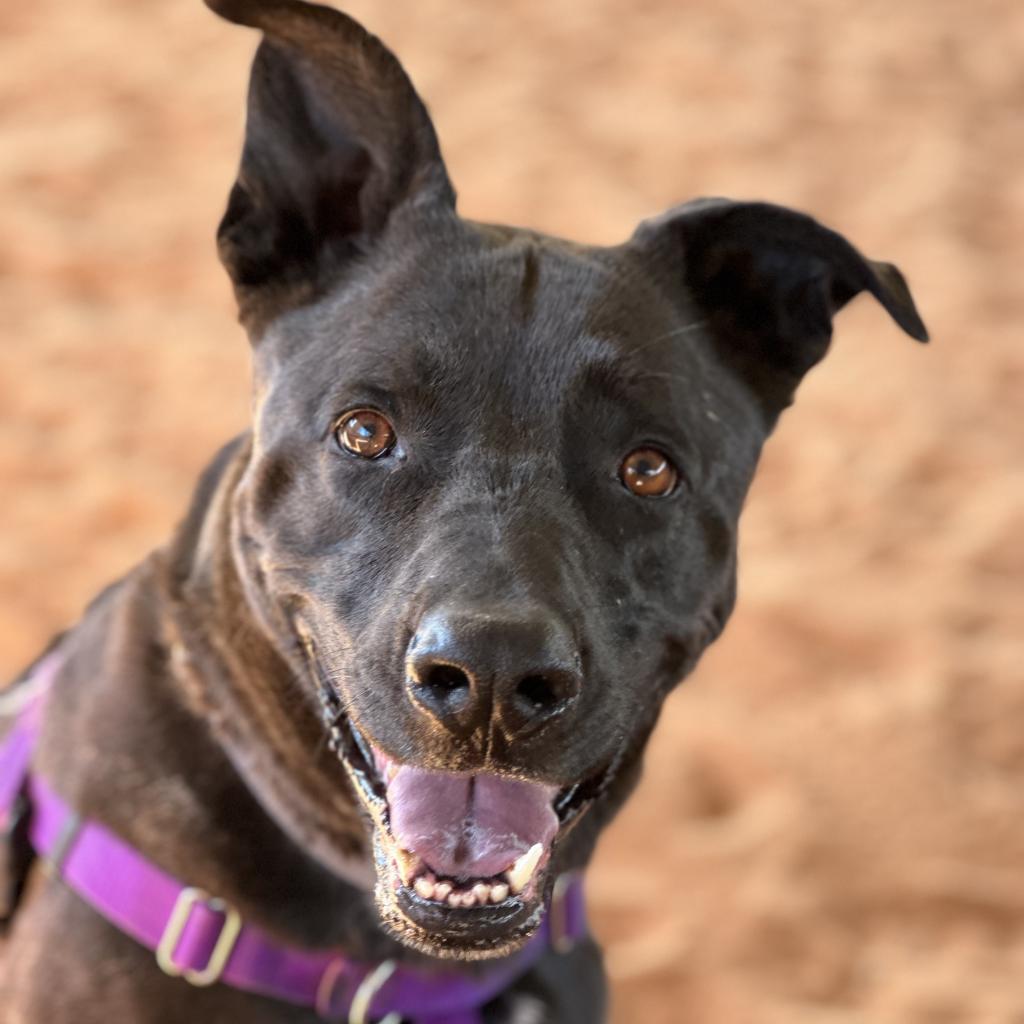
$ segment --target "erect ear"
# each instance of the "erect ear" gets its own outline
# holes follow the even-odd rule
[[[404,204],[433,204],[451,210],[456,203],[429,115],[398,61],[382,43],[347,16],[331,8],[292,0],[205,0],[209,7],[230,21],[261,29],[264,34],[252,66],[245,140],[238,177],[218,232],[219,253],[234,283],[242,321],[256,334],[279,311],[311,300],[353,260],[369,250],[395,210]]]
[[[905,332],[922,343],[929,339],[902,274],[894,265],[865,259],[846,239],[801,213],[771,204],[712,199],[690,202],[640,226],[630,244],[641,249],[657,273],[667,279],[670,287],[685,287],[688,298],[707,319],[720,355],[756,389],[772,419],[789,403],[800,379],[829,350],[833,315],[862,290],[871,293]]]

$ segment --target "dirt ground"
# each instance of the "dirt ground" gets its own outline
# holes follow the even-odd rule
[[[353,0],[349,7],[400,53],[432,108],[465,213],[605,242],[623,238],[640,218],[698,193],[767,198],[807,209],[907,272],[935,343],[916,347],[863,297],[839,318],[834,353],[810,378],[770,445],[744,520],[740,605],[729,630],[666,709],[641,792],[605,840],[590,879],[594,916],[615,986],[616,1022],[711,1024],[1021,1024],[1024,1020],[1024,614],[1024,355],[1020,269],[1024,239],[1024,6],[1014,0],[797,0],[773,5],[726,0],[568,0],[562,3]],[[195,0],[7,0],[0,14],[0,676],[9,676],[100,587],[168,534],[206,457],[247,419],[247,353],[211,240],[237,160],[251,35],[217,21]]]

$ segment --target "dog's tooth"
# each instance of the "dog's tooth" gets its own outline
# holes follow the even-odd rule
[[[503,902],[508,898],[510,890],[508,885],[503,883],[499,883],[491,886],[490,893],[490,900],[492,903],[499,904]]]
[[[423,898],[428,900],[434,898],[435,892],[435,885],[425,877],[422,876],[416,879],[414,887],[417,894]]]
[[[515,894],[522,892],[531,879],[544,851],[543,844],[537,843],[518,859],[506,873],[507,878],[511,892]]]
[[[434,899],[444,902],[453,891],[453,887],[451,883],[444,881],[436,883],[434,887]]]
[[[477,897],[475,896],[473,891],[462,892],[460,904],[463,908],[470,908],[476,905],[477,901]]]
[[[421,865],[420,858],[415,854],[400,847],[395,850],[395,862],[404,885],[410,885]]]
[[[446,902],[451,908],[457,908],[461,906],[461,893],[454,891],[448,895]]]
[[[474,885],[472,889],[472,893],[477,903],[485,904],[489,901],[490,895],[490,886],[481,882]]]

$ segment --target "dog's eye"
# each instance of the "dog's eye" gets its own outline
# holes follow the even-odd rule
[[[373,409],[363,408],[347,412],[339,419],[334,436],[339,446],[349,453],[368,459],[375,459],[389,452],[396,444],[396,433],[390,421],[381,413]]]
[[[644,497],[663,497],[671,493],[677,485],[679,476],[678,471],[665,454],[659,450],[651,447],[643,447],[634,450],[626,456],[621,465],[619,475],[623,483],[633,494]]]

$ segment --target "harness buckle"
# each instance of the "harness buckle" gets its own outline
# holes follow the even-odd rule
[[[561,955],[567,954],[575,947],[577,940],[572,934],[566,904],[567,895],[574,880],[573,874],[567,872],[558,876],[554,883],[548,914],[550,944],[554,951]]]
[[[156,951],[156,959],[159,966],[167,975],[182,978],[196,987],[207,987],[218,981],[222,975],[240,934],[242,922],[239,912],[227,901],[213,897],[201,889],[190,887],[182,890],[169,917]],[[180,967],[172,958],[188,924],[193,908],[200,902],[211,912],[223,915],[224,921],[206,966],[200,970]]]
[[[26,818],[30,809],[30,805],[24,793],[19,793],[14,799],[6,813],[0,812],[0,840],[9,840],[13,839],[19,828]]]
[[[62,823],[57,837],[49,853],[43,862],[44,869],[50,876],[61,877],[65,866],[81,831],[83,823],[79,815],[70,812]]]
[[[349,1009],[348,1024],[369,1024],[369,1014],[373,1000],[398,967],[396,960],[387,960],[380,964],[364,978],[354,995]],[[380,1024],[400,1024],[402,1017],[397,1013],[390,1013],[381,1020]]]

